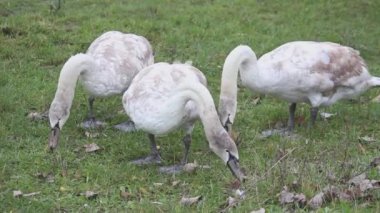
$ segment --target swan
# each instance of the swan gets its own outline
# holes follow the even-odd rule
[[[372,87],[380,85],[380,78],[371,76],[364,61],[361,57],[358,51],[353,48],[330,42],[294,41],[282,45],[272,51],[265,54],[257,60],[256,55],[249,46],[244,45],[240,45],[231,51],[225,60],[222,73],[220,97],[218,110],[220,119],[225,128],[230,130],[235,117],[237,104],[237,77],[239,71],[242,84],[253,91],[274,96],[290,103],[289,108],[288,131],[293,130],[295,124],[294,119],[294,115],[297,103],[303,102],[311,105],[310,111],[311,115],[310,126],[314,124],[320,106],[328,106],[342,99],[349,99],[359,95]]]
[[[180,169],[183,165],[187,163],[188,154],[191,141],[191,134],[193,130],[194,124],[198,119],[202,122],[207,140],[208,140],[210,149],[229,167],[231,171],[239,180],[243,180],[244,176],[239,167],[239,156],[237,148],[234,142],[221,124],[211,95],[206,87],[206,79],[202,72],[196,68],[188,64],[179,64],[157,63],[141,70],[133,80],[129,88],[124,94],[122,100],[124,108],[126,113],[135,124],[136,129],[141,130],[148,133],[151,145],[151,154],[147,157],[133,162],[140,164],[153,163],[158,163],[162,161],[156,146],[155,137],[169,133],[179,128],[184,128],[185,134],[183,141],[185,147],[183,158],[179,167],[173,169]]]
[[[77,81],[79,79],[89,96],[89,110],[90,124],[98,124],[99,122],[95,121],[93,113],[93,103],[95,97],[106,97],[118,94],[122,94],[127,89],[133,78],[140,70],[149,65],[153,64],[154,58],[152,48],[147,39],[141,36],[133,34],[127,34],[116,31],[110,31],[104,33],[92,42],[86,53],[79,53],[69,58],[66,62],[61,70],[55,95],[49,110],[49,117],[51,129],[49,140],[49,149],[55,149],[58,143],[60,131],[69,117]]]

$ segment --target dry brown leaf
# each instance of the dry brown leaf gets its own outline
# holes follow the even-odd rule
[[[348,181],[349,184],[357,186],[361,184],[360,183],[364,181],[367,177],[365,173],[363,173],[361,174],[356,176],[352,178]]]
[[[378,158],[374,158],[370,164],[371,167],[376,167],[380,165],[380,157],[376,157]]]
[[[159,187],[163,185],[163,183],[153,183],[154,186]]]
[[[30,112],[27,116],[27,118],[33,121],[44,120],[48,120],[48,111],[43,112],[41,113],[34,111]]]
[[[188,163],[183,166],[183,171],[187,172],[188,173],[194,173],[196,170],[198,166],[199,165],[195,162],[193,163]]]
[[[89,138],[95,138],[99,136],[99,133],[97,132],[92,132],[86,131],[85,134],[86,137]]]
[[[86,152],[88,153],[93,152],[100,150],[100,148],[97,144],[93,143],[89,144],[86,144],[84,145],[85,151]]]
[[[254,210],[249,213],[265,213],[265,209],[263,208],[258,209],[260,210]]]
[[[173,181],[172,184],[173,187],[175,187],[181,182],[179,181]]]
[[[228,211],[229,209],[234,207],[238,205],[239,201],[239,199],[229,196],[226,201],[225,203],[220,206],[221,210],[220,212],[223,213]]]
[[[374,142],[376,142],[376,139],[372,137],[368,136],[362,136],[364,137],[359,137],[359,142],[369,143]]]
[[[13,193],[13,197],[17,198],[22,197],[28,197],[40,194],[40,192],[34,192],[25,194],[24,195],[22,191],[18,190],[14,190]]]
[[[186,206],[190,206],[196,204],[197,204],[201,201],[203,197],[201,196],[198,196],[194,197],[189,197],[191,198],[186,197],[182,197],[180,203],[180,204]]]
[[[87,191],[83,193],[81,193],[81,195],[86,197],[88,199],[95,199],[98,195],[99,194],[92,191]]]
[[[372,99],[372,102],[376,103],[380,103],[380,95]]]
[[[255,106],[259,104],[261,100],[260,96],[257,97],[256,97],[252,100],[252,104]]]
[[[23,196],[23,195],[22,191],[18,190],[14,190],[13,193],[13,197],[18,198]]]
[[[148,190],[143,187],[141,187],[138,189],[140,194],[146,194],[144,195],[148,194]]]
[[[120,191],[120,197],[124,199],[125,200],[129,200],[132,196],[133,195],[128,192],[124,191]]]
[[[242,190],[238,189],[236,191],[235,189],[234,196],[239,199],[244,199],[246,195],[246,192]]]
[[[322,118],[326,120],[334,116],[336,116],[336,113],[332,113],[320,112],[321,119]]]
[[[289,204],[294,204],[300,206],[305,206],[307,202],[306,196],[304,194],[300,193],[301,194],[297,194],[290,192],[289,192],[288,188],[285,186],[283,190],[281,191],[279,200],[282,205]]]
[[[293,203],[294,201],[294,195],[295,197],[294,193],[289,192],[287,187],[285,186],[283,190],[280,192],[280,196],[279,200],[282,205],[290,203]]]
[[[310,200],[308,204],[311,208],[316,209],[321,207],[324,202],[324,198],[325,194],[324,192],[321,192],[319,193],[312,198]]]
[[[42,192],[31,192],[33,193],[28,193],[23,195],[24,197],[28,197],[37,195],[41,193]]]
[[[39,172],[34,175],[41,180],[46,181],[48,183],[53,183],[55,178],[53,174],[51,172],[47,173],[41,172]]]

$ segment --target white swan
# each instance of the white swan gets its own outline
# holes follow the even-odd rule
[[[328,106],[341,99],[347,99],[359,95],[371,87],[380,85],[380,78],[371,76],[368,71],[364,60],[360,57],[359,52],[351,48],[334,43],[327,42],[297,41],[287,43],[264,55],[258,60],[255,54],[249,46],[240,45],[230,52],[225,61],[223,69],[221,85],[220,101],[218,110],[221,121],[227,130],[231,126],[235,119],[237,100],[237,77],[239,72],[243,85],[254,91],[265,94],[268,94],[290,102],[288,128],[291,131],[294,127],[294,115],[296,103],[303,102],[311,104],[311,126],[315,121],[319,106]]]
[[[134,123],[137,129],[141,129],[149,134],[151,145],[151,155],[143,160],[138,160],[139,163],[146,163],[150,161],[160,162],[160,158],[155,141],[155,135],[162,135],[180,128],[184,128],[186,135],[183,141],[185,146],[185,150],[182,162],[182,166],[186,163],[191,140],[191,134],[196,120],[200,119],[203,125],[206,136],[211,150],[223,160],[238,179],[242,180],[244,176],[240,170],[238,162],[239,157],[237,147],[221,124],[211,95],[206,87],[206,78],[198,69],[188,64],[179,64],[157,63],[146,68],[139,73],[133,80],[129,88],[125,93],[123,97],[123,105],[126,112]]]
[[[61,70],[56,93],[50,107],[49,114],[50,124],[52,129],[49,141],[49,146],[52,150],[58,145],[59,133],[65,123],[69,117],[71,107],[78,78],[79,78],[89,96],[89,114],[94,122],[93,111],[93,102],[95,97],[105,97],[123,93],[129,86],[133,78],[140,70],[149,65],[153,64],[154,59],[152,49],[150,43],[144,37],[132,34],[126,34],[115,31],[110,31],[103,34],[93,41],[85,54],[80,53],[69,58]]]

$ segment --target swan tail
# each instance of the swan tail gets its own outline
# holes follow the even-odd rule
[[[372,87],[376,87],[380,86],[380,77],[374,77],[374,76],[370,79],[369,83],[371,86]]]

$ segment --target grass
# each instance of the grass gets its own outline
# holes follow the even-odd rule
[[[152,0],[140,1],[103,0],[62,1],[61,9],[56,10],[49,5],[58,2],[45,0],[36,1],[4,0],[0,2],[0,162],[0,211],[5,212],[104,212],[128,211],[135,212],[217,212],[227,199],[229,185],[233,179],[230,173],[217,157],[209,151],[201,125],[197,125],[193,134],[194,141],[191,148],[190,161],[196,160],[200,164],[211,165],[211,170],[200,170],[194,174],[167,175],[159,174],[155,166],[141,167],[130,165],[129,161],[149,152],[148,139],[144,133],[125,134],[109,128],[102,129],[98,137],[89,139],[77,125],[86,117],[87,107],[86,96],[81,87],[77,88],[70,118],[63,129],[58,150],[52,154],[46,151],[49,126],[47,121],[32,121],[25,116],[32,111],[45,112],[53,99],[60,70],[64,62],[73,54],[84,51],[95,38],[105,31],[116,30],[143,35],[149,39],[154,47],[156,61],[192,60],[194,65],[206,74],[213,97],[217,100],[220,86],[221,67],[228,52],[242,42],[251,46],[259,56],[283,43],[294,40],[313,40],[338,42],[358,49],[366,60],[372,74],[380,76],[380,39],[378,1],[278,1],[247,1],[198,0],[180,1],[173,0],[157,1]],[[247,212],[263,207],[269,212],[282,212],[288,208],[279,204],[278,195],[284,185],[290,186],[294,180],[301,184],[298,190],[310,198],[330,183],[327,173],[332,173],[339,179],[347,178],[363,170],[373,158],[378,156],[380,146],[377,142],[359,143],[358,138],[363,136],[380,137],[380,105],[368,102],[380,92],[377,88],[369,91],[354,102],[340,102],[324,110],[338,115],[327,121],[319,119],[313,131],[305,129],[306,123],[296,128],[296,133],[302,136],[294,141],[279,137],[259,139],[260,132],[280,121],[285,122],[287,118],[287,103],[270,97],[264,97],[259,105],[252,105],[253,96],[246,88],[239,91],[238,114],[234,124],[244,140],[239,149],[241,162],[251,178],[243,187],[248,196],[232,211]],[[318,212],[380,212],[379,192],[370,201],[362,200],[351,202],[333,201],[323,206]],[[128,118],[122,113],[116,113],[123,109],[119,97],[95,101],[96,115],[114,125]],[[178,162],[182,155],[181,132],[176,132],[159,139],[162,154],[166,165]],[[201,195],[205,198],[199,205],[184,208],[178,203],[182,196],[194,196]],[[83,144],[96,143],[103,149],[99,152],[90,154],[83,151]],[[33,197],[13,198],[12,190],[20,190],[25,193],[41,192]],[[308,105],[299,105],[296,116],[308,118]],[[89,190],[99,193],[97,199],[89,200],[79,194]],[[120,189],[126,188],[131,195],[126,201],[120,197]],[[37,177],[38,173],[50,174],[53,182]],[[379,172],[370,170],[372,179],[379,179]],[[180,181],[179,186],[172,186],[172,181]],[[297,207],[295,211],[309,211]],[[286,151],[288,156],[279,161]]]

